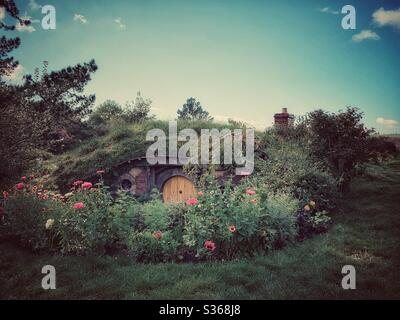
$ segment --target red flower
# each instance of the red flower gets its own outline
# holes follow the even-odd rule
[[[74,204],[73,207],[75,209],[81,209],[85,208],[85,206],[83,202],[78,202]]]
[[[214,251],[216,248],[216,246],[214,242],[210,240],[206,240],[208,241],[205,241],[204,246],[204,248],[210,251]]]
[[[85,189],[91,189],[93,187],[92,183],[88,182],[84,182],[83,184],[82,182],[82,188]]]
[[[186,204],[192,206],[198,204],[198,200],[195,198],[189,198],[186,202]]]
[[[78,186],[84,183],[82,180],[78,180],[73,182],[73,186]]]
[[[200,190],[197,194],[199,195],[197,196],[203,196],[205,194],[201,191]]]
[[[9,192],[5,191],[3,191],[3,198],[6,199],[9,197]]]
[[[254,195],[257,193],[253,190],[249,189],[247,189],[246,192],[247,195]]]
[[[163,235],[161,231],[155,231],[153,234],[154,238],[158,240],[159,240],[161,239]]]
[[[22,182],[19,183],[15,185],[17,186],[15,186],[17,190],[23,190],[24,188],[24,183]]]
[[[228,227],[229,231],[232,233],[234,233],[236,231],[236,227],[233,225],[232,225]]]
[[[97,170],[96,173],[100,175],[104,174],[106,172],[103,170]]]
[[[25,182],[27,179],[27,177],[26,176],[22,176],[21,179],[21,181]]]

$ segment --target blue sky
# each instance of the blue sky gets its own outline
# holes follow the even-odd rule
[[[400,111],[400,1],[314,1],[196,0],[87,0],[83,1],[17,0],[21,13],[37,21],[42,19],[40,6],[50,4],[56,7],[57,30],[43,30],[38,22],[33,23],[31,29],[8,32],[8,36],[14,34],[21,37],[22,46],[14,53],[22,65],[15,77],[26,72],[30,73],[45,60],[49,61],[49,69],[57,69],[94,58],[99,67],[86,91],[97,95],[97,104],[107,99],[114,99],[122,103],[135,98],[137,90],[153,101],[153,113],[164,120],[176,117],[176,110],[191,96],[197,98],[208,111],[218,119],[234,118],[244,120],[260,128],[271,126],[274,113],[285,107],[298,116],[318,108],[335,111],[349,105],[358,106],[365,114],[365,124],[382,132],[399,132]],[[356,30],[343,30],[341,8],[348,3],[356,8]]]

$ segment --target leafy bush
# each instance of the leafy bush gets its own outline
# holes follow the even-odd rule
[[[3,192],[3,201],[2,214],[0,217],[0,233],[2,237],[15,239],[24,246],[35,250],[46,249],[52,249],[53,245],[54,235],[51,229],[52,223],[49,224],[50,220],[54,222],[54,218],[58,211],[57,203],[48,199],[52,194],[38,186],[30,184],[26,182],[20,182],[15,186],[13,190]]]
[[[267,199],[264,206],[267,213],[265,221],[265,227],[269,236],[270,241],[272,241],[275,247],[281,247],[288,243],[292,242],[296,239],[298,232],[296,224],[297,219],[296,215],[299,205],[299,201],[295,199],[286,193],[282,193],[270,194]]]
[[[178,256],[180,246],[182,242],[182,228],[177,228],[177,219],[175,207],[166,205],[161,201],[157,192],[153,192],[151,201],[145,203],[138,208],[137,218],[139,218],[141,223],[140,227],[131,229],[130,235],[128,241],[128,248],[131,254],[137,261],[146,262],[162,262],[176,260]]]
[[[306,123],[309,129],[309,147],[315,158],[322,159],[332,174],[336,179],[339,190],[346,191],[352,179],[361,173],[365,163],[376,157],[379,148],[375,148],[377,141],[370,136],[375,131],[367,128],[361,122],[363,115],[357,108],[347,107],[346,111],[340,111],[336,114],[318,110],[309,113]]]
[[[46,191],[23,184],[6,197],[2,213],[1,226],[2,234],[8,237],[12,237],[33,249],[53,249],[65,254],[111,254],[122,252],[131,256],[139,262],[191,261],[213,259],[229,260],[263,254],[274,248],[280,248],[294,241],[298,238],[302,239],[325,230],[329,222],[328,214],[319,207],[324,205],[311,200],[305,205],[288,191],[272,191],[264,187],[256,186],[258,181],[249,179],[239,186],[235,186],[229,180],[222,189],[214,177],[205,175],[201,181],[197,197],[189,199],[184,204],[163,204],[158,193],[153,193],[150,201],[142,204],[121,190],[114,199],[101,181],[95,187],[89,182],[75,181],[69,193],[62,195]]]
[[[303,138],[290,139],[287,135],[283,140],[280,132],[270,131],[260,137],[260,145],[259,149],[265,150],[266,159],[262,159],[256,158],[255,175],[254,182],[260,188],[275,192],[284,191],[291,194],[294,198],[298,199],[301,203],[305,203],[311,200],[316,201],[319,205],[321,209],[330,210],[336,207],[337,195],[336,181],[323,167],[321,163],[314,160],[309,156],[306,150],[306,143]]]
[[[163,231],[165,232],[157,231],[153,232],[145,230],[147,231],[137,232],[133,231],[130,236],[129,241],[128,247],[132,255],[136,261],[143,262],[165,262],[177,259],[178,253],[179,242],[173,237],[172,231]]]

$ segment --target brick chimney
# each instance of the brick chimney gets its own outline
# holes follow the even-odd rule
[[[294,124],[294,115],[288,113],[287,108],[282,108],[282,112],[280,113],[276,113],[274,116],[274,123],[275,127],[281,128],[286,127],[292,127]]]

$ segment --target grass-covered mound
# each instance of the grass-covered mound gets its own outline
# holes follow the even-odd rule
[[[89,180],[96,177],[96,170],[101,169],[106,170],[108,175],[113,175],[112,169],[119,163],[126,160],[145,155],[147,147],[153,142],[146,142],[146,135],[148,131],[155,128],[163,130],[168,137],[169,124],[168,121],[156,120],[148,120],[141,123],[128,123],[120,121],[112,121],[108,123],[106,132],[102,134],[93,137],[80,143],[70,150],[62,154],[53,156],[38,165],[37,171],[37,175],[43,177],[42,181],[46,183],[65,190],[65,186],[71,184],[74,180],[81,179]],[[190,128],[196,130],[199,134],[201,129],[210,129],[214,128],[221,130],[225,128],[233,130],[239,128],[233,124],[210,121],[192,121],[180,120],[178,123],[178,132],[185,128]]]

